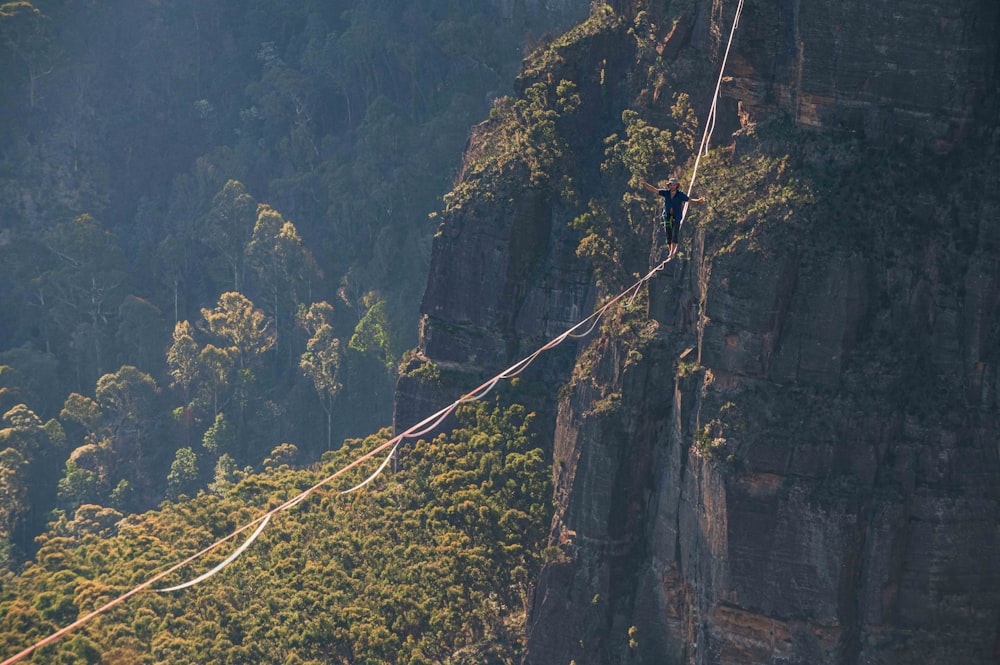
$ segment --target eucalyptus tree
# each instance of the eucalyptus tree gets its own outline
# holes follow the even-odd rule
[[[265,204],[259,204],[257,220],[252,237],[246,248],[247,257],[256,277],[279,335],[290,328],[294,321],[294,316],[302,299],[310,295],[312,285],[320,273],[313,255],[304,245],[294,224],[289,220],[285,220],[279,212]]]
[[[175,500],[181,495],[194,491],[197,487],[199,475],[197,456],[191,447],[184,447],[177,450],[167,477],[167,490],[168,498]]]
[[[118,239],[91,215],[86,214],[56,225],[44,235],[43,241],[49,253],[44,272],[39,278],[40,304],[46,312],[47,318],[59,336],[59,351],[68,351],[75,360],[79,386],[87,385],[103,373],[108,357],[109,334],[117,320],[119,307],[128,291],[127,261]]]
[[[61,427],[53,421],[45,424],[26,404],[18,404],[4,413],[0,423],[0,564],[9,553],[8,544],[24,551],[31,546],[31,535],[43,524],[44,515],[52,506],[53,489],[58,477],[55,462],[64,452],[65,436]],[[25,528],[16,530],[17,525]]]
[[[145,436],[153,426],[157,413],[156,398],[160,390],[152,377],[133,366],[125,365],[115,372],[103,376],[98,380],[95,391],[95,399],[100,406],[107,419],[116,450],[122,462],[129,460],[133,454],[137,469],[141,474],[146,441]]]
[[[230,179],[214,198],[205,220],[206,224],[204,239],[205,243],[218,253],[229,270],[233,291],[242,291],[244,287],[246,266],[246,248],[252,237],[256,219],[256,202],[241,182]]]
[[[27,482],[25,471],[27,463],[22,453],[13,447],[0,448],[0,568],[8,564],[10,557],[10,551],[16,526],[21,516],[27,509]]]
[[[118,324],[114,339],[118,353],[118,362],[125,364],[133,364],[148,373],[160,367],[165,339],[162,311],[155,305],[144,298],[131,294],[124,298],[118,310]]]
[[[187,320],[176,322],[172,336],[173,342],[168,350],[166,359],[172,387],[180,390],[184,404],[188,405],[192,398],[192,392],[199,378],[199,350],[198,345],[194,338],[194,329]]]
[[[327,442],[327,449],[332,449],[332,413],[335,399],[342,387],[339,377],[342,358],[340,342],[335,336],[332,324],[333,307],[325,302],[311,304],[308,310],[303,308],[299,313],[299,322],[310,335],[305,351],[301,357],[299,365],[304,375],[311,380],[326,416]]]
[[[275,346],[277,339],[273,319],[257,308],[249,298],[238,292],[226,292],[219,297],[216,307],[201,309],[203,328],[222,343],[221,353],[213,353],[212,360],[218,361],[217,370],[224,370],[225,355],[232,359],[234,372],[234,390],[239,417],[236,421],[237,437],[245,449],[251,444],[245,439],[248,412],[247,408],[251,400],[258,400],[258,404],[264,405],[255,370],[260,366],[263,355]],[[267,409],[258,409],[252,415],[256,416],[265,413]]]
[[[221,413],[229,391],[233,383],[233,355],[225,348],[221,348],[212,344],[206,344],[198,354],[198,374],[199,380],[198,399],[211,406],[212,419],[217,418]]]
[[[254,305],[250,299],[238,292],[226,292],[219,297],[216,307],[211,309],[203,308],[201,312],[205,327],[210,333],[228,344],[228,349],[232,352],[238,370],[243,371],[251,368],[262,354],[271,349],[276,342],[276,334],[272,319]]]
[[[356,326],[349,342],[349,347],[363,354],[369,354],[378,359],[390,373],[394,372],[398,358],[388,316],[386,301],[375,291],[367,293],[362,303],[366,311]]]
[[[60,56],[53,35],[50,18],[31,3],[25,0],[17,1],[0,4],[0,45],[12,55],[15,61],[20,63],[27,77],[28,87],[28,107],[33,110],[38,102],[37,89],[38,80],[52,73]]]

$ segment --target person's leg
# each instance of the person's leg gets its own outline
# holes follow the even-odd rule
[[[669,223],[666,217],[661,217],[655,228],[653,243],[656,253],[656,262],[664,261],[665,257],[663,253],[664,246],[669,250]]]

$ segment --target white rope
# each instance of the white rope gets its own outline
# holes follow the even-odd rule
[[[94,611],[23,650],[0,665],[12,665],[30,655],[39,648],[53,642],[97,616],[144,590],[152,591],[149,587],[167,575],[195,561],[256,524],[258,529],[244,544],[221,564],[211,571],[187,583],[161,591],[177,590],[191,586],[215,574],[242,554],[264,529],[273,515],[299,505],[314,492],[351,469],[387,449],[395,450],[402,440],[417,437],[436,429],[460,404],[484,396],[501,380],[519,374],[543,351],[554,347],[575,333],[580,328],[589,323],[592,331],[596,324],[613,305],[641,285],[649,275],[608,301],[595,312],[546,344],[527,357],[515,363],[462,397],[319,481],[301,493],[179,563],[126,592]],[[378,471],[361,484],[367,484],[382,471],[392,457],[391,452]]]
[[[96,617],[109,611],[134,596],[145,591],[150,591],[149,587],[168,576],[222,545],[259,522],[262,518],[258,518],[233,532],[198,552],[177,563],[94,610],[82,616],[72,623],[39,640],[6,660],[1,665],[12,665],[31,655],[37,650],[55,642]]]
[[[257,528],[247,540],[227,558],[211,570],[192,580],[169,588],[151,590],[161,593],[173,592],[191,587],[213,576],[225,568],[242,554],[257,538],[260,535],[271,519],[272,515],[268,514],[261,522]]]
[[[706,118],[705,129],[701,142],[698,149],[687,191],[692,194],[697,174],[701,156],[708,153],[708,148],[716,123],[718,101],[728,58],[745,1],[739,0],[726,49],[725,50],[719,75],[709,112]],[[668,262],[672,260],[675,255],[671,254],[648,273],[638,284],[642,284],[650,279],[654,274],[663,269]],[[686,220],[689,208],[689,201],[685,201],[678,230]],[[627,302],[631,305],[637,294],[638,289]]]
[[[744,4],[744,0],[739,0],[720,69],[719,75],[712,102],[706,121],[705,131],[699,147],[688,188],[688,192],[692,192],[696,179],[701,156],[707,153],[711,135],[716,123],[717,105],[729,55]],[[689,202],[685,202],[682,213],[681,225],[686,222]],[[657,269],[661,268],[667,262],[663,262]]]
[[[375,472],[362,482],[347,490],[342,491],[341,494],[350,494],[366,486],[381,474],[384,469],[386,468],[398,449],[399,443],[397,442],[381,465],[378,468]]]
[[[586,337],[594,330],[601,319],[596,317],[588,329],[581,333],[568,333],[568,337],[577,338],[577,339]]]
[[[712,134],[716,124],[717,106],[728,58],[745,1],[739,0],[721,66],[710,109],[706,117],[705,130],[698,149],[687,191],[692,194],[697,174],[701,156],[707,153]],[[630,306],[638,294],[638,287],[664,268],[674,257],[672,253],[642,278],[636,286],[636,291],[627,302]],[[680,227],[686,221],[690,202],[685,201],[682,211]]]

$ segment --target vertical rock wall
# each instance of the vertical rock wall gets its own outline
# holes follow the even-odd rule
[[[738,33],[738,44],[728,72],[727,96],[740,100],[752,116],[765,116],[778,110],[790,113],[801,125],[829,129],[843,129],[881,140],[923,143],[944,152],[967,136],[976,119],[988,116],[995,121],[997,56],[995,32],[1000,21],[1000,4],[978,0],[901,0],[870,2],[863,0],[823,3],[780,0],[773,2],[747,2]],[[722,23],[716,27],[720,39],[727,34],[736,3],[717,2],[712,15]]]
[[[820,191],[798,224],[739,220],[727,230],[687,228],[681,257],[650,284],[645,322],[636,333],[635,313],[623,313],[578,357],[572,380],[565,354],[534,379],[552,391],[568,379],[555,415],[552,450],[556,490],[552,542],[559,552],[542,570],[527,621],[527,663],[837,664],[999,662],[1000,590],[1000,277],[996,138],[1000,8],[993,0],[845,2],[832,7],[790,0],[747,2],[721,108],[720,128],[761,125],[783,115],[820,136],[831,135],[834,148],[810,152],[809,145],[759,145],[750,139],[732,155],[795,152],[787,180],[820,164],[844,184]],[[555,199],[532,191],[516,174],[504,180],[499,195],[446,215],[434,249],[420,352],[444,367],[474,373],[517,359],[534,342],[561,331],[589,312],[595,293]],[[717,59],[732,18],[733,3],[675,0],[646,8],[662,28],[660,53],[671,60],[672,85],[702,72],[696,61]],[[899,149],[897,189],[859,194],[852,172],[869,167],[865,158]],[[621,32],[567,66],[581,76],[606,53],[628,53],[630,38]],[[638,70],[622,75],[622,85],[644,104],[659,104]],[[397,400],[397,415],[414,403],[420,388],[404,379]],[[848,155],[837,152],[837,142],[863,147]],[[617,112],[585,95],[608,118]],[[694,96],[705,90],[690,78]]]
[[[563,555],[546,567],[534,602],[527,662],[626,663],[992,663],[1000,618],[1000,521],[1000,404],[997,400],[999,261],[986,259],[1000,239],[991,218],[980,213],[1000,200],[1000,185],[978,191],[979,201],[957,206],[955,222],[973,239],[967,248],[889,223],[886,244],[848,250],[829,244],[824,233],[803,235],[767,230],[723,253],[705,231],[690,245],[692,256],[652,282],[650,316],[660,325],[640,346],[642,359],[629,363],[634,342],[613,334],[595,343],[599,359],[587,381],[576,380],[561,404],[555,437],[557,486],[554,537]],[[696,322],[675,314],[693,302],[700,312]],[[613,410],[596,408],[608,393],[621,397]]]

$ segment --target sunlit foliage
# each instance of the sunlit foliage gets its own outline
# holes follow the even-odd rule
[[[548,464],[532,433],[533,416],[522,407],[477,404],[463,407],[458,431],[404,447],[396,474],[387,473],[360,492],[345,496],[326,488],[292,510],[281,514],[234,565],[198,586],[180,593],[138,595],[74,635],[40,652],[33,662],[157,662],[516,663],[521,645],[508,629],[523,618],[530,581],[535,576],[550,517]],[[272,454],[272,472],[217,483],[217,491],[121,521],[121,515],[95,506],[81,506],[71,521],[64,517],[43,537],[37,559],[0,589],[0,654],[8,654],[65,624],[248,521],[385,440],[386,433],[348,442],[315,470],[291,470],[286,464],[295,447],[279,446]],[[164,581],[162,587],[195,576],[226,555],[224,550]],[[337,483],[344,488],[372,470],[370,466]],[[170,471],[180,489],[187,461]],[[104,661],[88,660],[81,653],[103,654]]]

